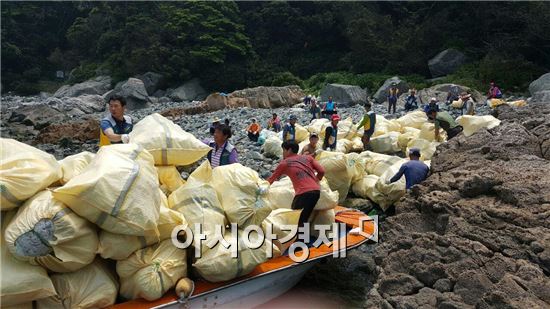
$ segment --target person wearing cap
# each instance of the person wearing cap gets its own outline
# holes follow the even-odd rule
[[[313,131],[310,135],[309,140],[309,144],[306,145],[302,150],[300,154],[303,155],[310,155],[314,157],[316,156],[319,150],[318,149],[318,142],[319,138],[317,133]]]
[[[302,227],[308,221],[311,214],[320,197],[320,181],[323,177],[325,173],[324,169],[311,155],[298,155],[299,145],[294,141],[286,141],[282,143],[283,153],[283,159],[279,164],[272,175],[266,180],[271,184],[283,175],[287,175],[291,180],[295,193],[291,209],[302,209],[298,223],[298,228]]]
[[[273,112],[272,116],[273,117],[269,119],[268,122],[267,128],[276,132],[279,132],[281,129],[281,123],[280,119],[275,112],[274,114]]]
[[[393,108],[393,113],[397,112],[396,111],[396,105],[399,94],[399,88],[398,90],[397,85],[394,81],[391,85],[390,89],[388,91],[388,97],[387,95],[388,101],[388,114],[392,113],[391,112],[392,106]]]
[[[327,150],[329,147],[333,152],[336,148],[337,142],[338,124],[340,117],[339,115],[335,114],[336,115],[332,115],[330,125],[326,127],[324,140],[322,148],[323,150]]]
[[[360,123],[358,124],[357,129],[358,131],[362,126],[364,131],[363,134],[362,139],[363,145],[363,149],[366,150],[370,141],[370,139],[374,132],[376,123],[376,114],[371,109],[372,106],[370,102],[365,103],[365,109],[366,113]]]
[[[296,134],[295,125],[297,121],[297,117],[294,115],[290,115],[288,123],[287,122],[283,128],[283,141],[294,141],[295,139]]]
[[[431,97],[429,103],[424,106],[424,112],[427,113],[429,112],[427,111],[434,109],[439,112],[439,103],[436,97]]]
[[[220,119],[218,117],[214,117],[214,118],[210,127],[209,130],[210,135],[214,135],[215,130],[219,125],[220,127]]]
[[[214,129],[213,140],[205,143],[213,148],[208,152],[207,157],[213,169],[214,168],[220,166],[236,163],[238,163],[238,157],[236,148],[228,141],[231,136],[231,130],[226,124],[221,124]]]
[[[429,168],[426,164],[419,160],[421,156],[419,149],[415,148],[411,148],[409,151],[409,156],[410,160],[402,165],[399,170],[387,183],[393,183],[397,181],[405,174],[406,185],[406,189],[409,190],[413,186],[423,181],[427,178],[429,172]]]
[[[131,117],[124,115],[126,103],[125,97],[116,95],[111,97],[110,97],[108,102],[109,114],[100,121],[100,146],[103,146],[111,144],[125,143],[129,143],[129,133],[133,130],[133,125]]]
[[[336,104],[333,100],[332,96],[329,96],[327,101],[323,108],[322,114],[328,119],[332,119],[330,117],[335,114],[337,113],[336,108]]]
[[[252,118],[252,123],[248,126],[247,131],[248,136],[251,141],[256,142],[258,141],[259,134],[261,129],[259,124],[257,123],[255,118]]]
[[[460,96],[460,101],[461,99],[463,106],[462,104],[461,114],[463,115],[465,110],[466,115],[475,115],[475,104],[472,98],[471,99],[471,95],[466,92],[462,92]]]
[[[426,114],[429,120],[434,122],[435,126],[434,135],[435,141],[440,141],[439,130],[441,128],[445,130],[447,134],[447,140],[451,139],[463,131],[463,127],[459,125],[451,115],[447,112],[443,111],[439,111],[435,108],[431,108]]]

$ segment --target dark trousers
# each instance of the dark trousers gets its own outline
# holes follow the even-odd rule
[[[461,126],[457,126],[457,127],[450,129],[447,132],[447,140],[449,140],[451,139],[463,131],[463,127]]]
[[[248,132],[248,136],[251,141],[257,142],[258,140],[259,135],[252,132]]]
[[[298,224],[298,228],[303,227],[305,222],[308,222],[312,212],[320,197],[320,190],[315,190],[313,191],[309,191],[295,196],[293,200],[291,208],[295,210],[298,209],[302,209],[299,219]]]
[[[388,99],[388,114],[391,113],[392,105],[393,107],[393,113],[397,112],[396,111],[396,108],[397,98],[391,97],[389,98]]]

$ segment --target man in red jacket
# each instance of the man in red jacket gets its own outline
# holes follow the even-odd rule
[[[295,196],[292,203],[292,209],[302,209],[298,224],[298,228],[302,227],[304,223],[308,221],[311,214],[320,197],[320,186],[319,182],[323,177],[325,172],[323,167],[310,155],[298,155],[299,145],[294,141],[286,141],[282,143],[283,153],[283,159],[277,167],[272,176],[267,180],[271,184],[283,175],[287,175],[291,179],[295,192]]]

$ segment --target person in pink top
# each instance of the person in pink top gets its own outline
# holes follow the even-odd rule
[[[268,181],[271,184],[283,175],[287,175],[291,179],[295,192],[295,196],[292,203],[292,209],[302,209],[298,224],[298,228],[302,227],[304,223],[308,221],[311,214],[320,197],[320,186],[319,182],[323,177],[325,172],[323,167],[310,155],[298,155],[299,145],[294,141],[286,141],[282,143],[283,153],[283,159],[269,178]]]

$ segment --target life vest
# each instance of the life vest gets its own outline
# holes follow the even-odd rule
[[[100,125],[99,131],[100,129],[99,147],[113,144],[109,139],[104,133]],[[130,130],[127,132],[113,132],[116,134],[126,134],[130,133],[133,127],[133,123],[131,117],[124,115],[125,122],[130,125]],[[115,120],[110,113],[109,115],[105,117],[100,121],[109,121],[113,129],[114,131],[115,129],[117,124]]]
[[[330,101],[326,103],[325,110],[328,111],[333,111],[334,109],[334,102],[332,101]]]

